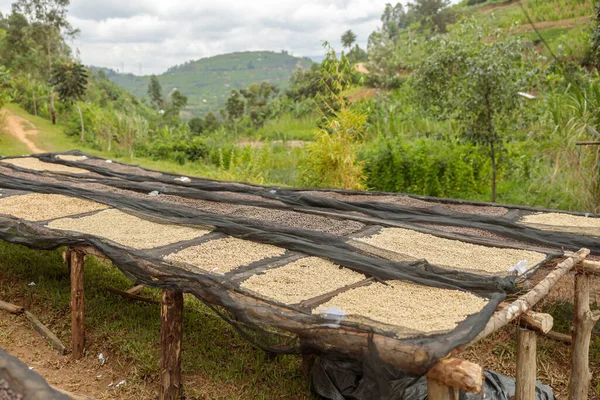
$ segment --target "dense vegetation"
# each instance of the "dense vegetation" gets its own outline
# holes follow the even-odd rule
[[[312,63],[309,59],[294,57],[284,52],[256,51],[227,54],[187,62],[181,65],[175,66],[158,76],[158,80],[167,92],[176,88],[189,98],[188,105],[185,109],[184,117],[205,116],[209,111],[216,112],[224,106],[228,95],[231,89],[242,89],[254,82],[260,82],[267,81],[283,89],[287,87],[290,75],[298,68],[309,68]],[[104,71],[109,79],[141,98],[145,98],[150,76],[136,76],[132,74],[125,74],[105,69]]]
[[[600,188],[596,147],[576,147],[575,141],[591,138],[599,129],[600,99],[596,69],[598,42],[590,0],[523,1],[523,9],[511,2],[468,0],[454,7],[441,0],[419,0],[407,7],[389,4],[382,12],[381,25],[370,37],[366,51],[357,46],[355,33],[346,30],[340,39],[345,53],[338,54],[326,43],[324,62],[311,65],[285,54],[265,52],[250,63],[257,53],[240,53],[192,62],[138,82],[135,90],[143,99],[133,96],[110,80],[109,73],[98,69],[87,72],[85,91],[65,99],[59,95],[61,84],[52,77],[66,65],[77,65],[64,38],[77,33],[71,26],[49,23],[26,7],[40,0],[20,0],[12,13],[0,19],[2,102],[13,100],[32,114],[52,119],[52,109],[68,135],[82,138],[86,147],[115,156],[169,161],[183,166],[194,165],[211,177],[271,184],[357,188],[540,205],[570,209],[600,210]],[[164,78],[177,76],[204,77],[206,70],[237,73],[259,70],[259,62],[271,67],[283,63],[296,70],[284,86],[274,75],[253,77],[257,82],[230,86],[219,111],[186,120],[186,111],[195,100],[186,86]],[[541,39],[527,23],[528,17],[540,27]],[[66,14],[65,1],[49,2]],[[355,63],[368,70],[368,74],[356,72]]]

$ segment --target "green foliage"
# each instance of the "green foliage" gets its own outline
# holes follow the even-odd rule
[[[427,28],[434,32],[445,33],[449,24],[453,23],[455,19],[453,11],[448,7],[450,3],[449,0],[415,0],[415,2],[410,4],[410,6],[414,12],[417,19],[420,20],[422,26]]]
[[[352,30],[347,30],[342,36],[341,38],[341,42],[344,48],[351,48],[354,43],[355,42],[357,37],[356,36]]]
[[[277,85],[282,91],[288,87],[290,76],[299,68],[310,68],[313,62],[308,59],[295,57],[286,54],[267,51],[256,52],[243,52],[220,55],[188,62],[170,69],[157,77],[163,88],[177,88],[190,99],[185,110],[192,116],[204,116],[210,111],[215,112],[224,107],[231,90],[246,88],[253,82],[267,82]],[[138,76],[106,70],[107,77],[140,98],[147,97],[147,89],[150,80],[150,76]]]
[[[150,78],[148,85],[148,95],[150,99],[151,104],[157,109],[162,109],[164,105],[164,100],[162,92],[162,87],[156,75],[152,74]]]
[[[11,71],[5,67],[0,65],[0,110],[8,103],[12,100],[13,95],[13,91],[11,83],[11,79],[12,75]]]
[[[75,62],[64,63],[56,64],[53,68],[50,83],[58,94],[60,101],[67,104],[71,104],[81,99],[86,91],[86,86],[88,82],[88,74],[85,68],[82,64]]]
[[[307,146],[308,155],[303,163],[302,176],[302,183],[308,186],[325,187],[335,187],[347,189],[364,189],[363,182],[365,177],[363,171],[363,163],[357,160],[358,146],[364,135],[366,127],[367,115],[351,108],[342,93],[349,87],[349,81],[346,74],[349,68],[348,60],[342,56],[339,61],[336,57],[335,52],[329,47],[326,59],[322,63],[323,76],[322,85],[326,87],[328,92],[321,97],[325,107],[324,121],[315,133],[315,141]]]
[[[462,22],[449,35],[433,41],[429,51],[430,56],[420,64],[414,76],[414,84],[417,89],[422,106],[452,117],[461,122],[461,132],[463,137],[475,144],[483,146],[489,155],[494,175],[492,179],[492,201],[496,201],[496,176],[498,153],[503,145],[507,123],[519,106],[518,92],[528,90],[537,71],[527,44],[517,36],[508,36],[499,31],[492,40],[487,40],[489,34],[473,20]]]
[[[474,195],[484,193],[489,181],[489,169],[487,165],[486,158],[475,146],[468,144],[462,144],[456,141],[446,141],[423,138],[407,141],[400,138],[387,138],[381,137],[374,141],[362,152],[361,157],[365,164],[366,184],[369,189],[381,191],[409,193],[431,196],[463,198],[470,198]]]
[[[595,25],[590,35],[591,47],[591,57],[594,64],[596,68],[600,67],[600,1],[596,4],[594,17]]]
[[[271,115],[272,111],[270,105],[276,95],[278,94],[279,90],[276,86],[267,82],[255,83],[249,85],[247,89],[240,89],[240,94],[245,98],[245,111],[251,120],[252,126],[255,129],[261,128]]]

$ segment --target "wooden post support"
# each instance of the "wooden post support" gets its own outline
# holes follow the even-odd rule
[[[594,313],[590,310],[589,301],[589,275],[585,273],[577,273],[575,279],[575,311],[572,335],[572,362],[569,400],[586,400],[588,396],[591,374],[589,367],[589,348],[591,335],[593,327],[600,317],[598,313]]]
[[[427,378],[428,400],[458,400],[458,389],[446,386],[436,380],[431,378]]]
[[[536,354],[537,334],[533,331],[519,327],[517,330],[517,367],[515,400],[535,400],[536,372]]]
[[[71,337],[72,351],[72,357],[77,360],[83,357],[85,337],[84,318],[84,266],[85,254],[75,250],[71,250],[67,251],[70,271],[71,293],[71,297],[70,301],[72,329]]]
[[[183,293],[165,289],[162,293],[161,316],[161,364],[160,368],[161,382],[159,400],[176,400],[180,398],[181,382],[181,352],[182,336],[183,314]]]
[[[444,386],[456,388],[466,392],[477,393],[482,392],[484,378],[482,366],[463,359],[459,359],[451,357],[448,357],[441,360],[432,368],[426,374],[427,378],[435,380]]]

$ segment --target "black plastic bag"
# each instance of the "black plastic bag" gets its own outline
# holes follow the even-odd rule
[[[337,400],[428,400],[426,377],[417,378],[408,376],[399,370],[388,367],[378,366],[347,360],[334,360],[318,356],[311,371],[311,377],[313,390],[324,399]],[[511,400],[515,393],[515,379],[490,371],[484,371],[485,378],[484,385],[484,394],[460,393],[460,400]],[[536,400],[555,400],[553,389],[537,380],[536,385]]]

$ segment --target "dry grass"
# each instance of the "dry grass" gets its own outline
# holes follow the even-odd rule
[[[9,164],[20,167],[26,169],[37,171],[45,171],[62,173],[85,174],[89,173],[89,171],[83,169],[66,166],[60,164],[56,164],[43,162],[36,158],[32,157],[26,157],[24,158],[20,158],[8,159],[0,160],[1,163]]]
[[[435,265],[457,269],[475,271],[480,273],[509,275],[509,270],[520,261],[524,260],[528,262],[528,267],[532,267],[543,261],[547,256],[542,253],[514,249],[494,248],[441,238],[431,235],[405,229],[395,228],[383,228],[380,232],[370,237],[356,239],[365,243],[391,251],[408,255],[417,258],[423,258]]]
[[[93,235],[111,240],[119,244],[138,249],[149,249],[196,238],[208,234],[208,230],[199,229],[182,226],[156,223],[142,219],[115,209],[102,211],[93,215],[80,218],[64,218],[50,222],[47,227],[54,229],[70,231]]]
[[[241,284],[241,288],[249,290],[267,298],[286,304],[295,304],[314,297],[331,292],[340,288],[363,280],[366,276],[335,264],[327,260],[315,257],[306,257],[281,267],[269,270],[264,274],[252,276]]]
[[[468,316],[479,312],[487,304],[487,300],[466,292],[424,286],[401,281],[389,281],[390,286],[378,283],[353,289],[338,295],[318,308],[314,313],[325,314],[329,308],[335,307],[343,311],[346,315],[366,317],[379,322],[425,333],[451,330]]]
[[[230,237],[226,238],[208,241],[199,245],[186,248],[178,252],[165,256],[165,260],[172,261],[183,262],[216,274],[223,274],[245,265],[265,259],[283,255],[287,250],[272,245],[257,243],[250,241]]]
[[[107,209],[109,207],[103,204],[88,200],[56,194],[46,194],[33,193],[29,194],[12,196],[0,199],[0,213],[23,219],[30,221],[40,221],[53,219]]]

